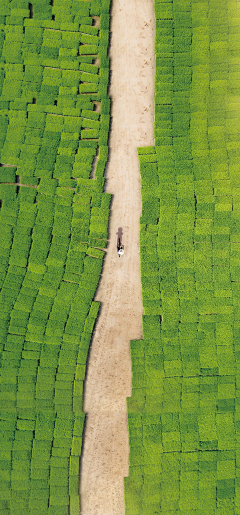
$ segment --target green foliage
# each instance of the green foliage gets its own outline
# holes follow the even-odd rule
[[[63,506],[56,504],[58,505],[50,505],[48,509],[48,515],[68,515],[68,507],[67,505]]]
[[[80,85],[79,89],[80,93],[97,93],[98,91],[98,85],[94,82],[92,83],[88,83],[80,84]],[[96,77],[95,74],[94,77]],[[85,74],[88,75],[90,74]]]
[[[70,515],[78,515],[80,507],[80,496],[78,495],[72,495],[74,496],[70,496]]]
[[[98,45],[94,44],[83,44],[79,47],[79,51],[80,55],[96,55],[98,52]]]
[[[81,139],[97,139],[99,136],[99,130],[97,129],[86,129],[81,131]]]
[[[44,129],[46,116],[44,113],[35,113],[30,111],[28,115],[28,119],[27,126],[33,128],[39,128]],[[34,72],[35,74],[35,71]]]
[[[106,12],[106,9],[104,13],[103,14],[101,10],[100,21],[100,29],[103,30],[108,30],[109,28],[109,24],[110,18],[108,12],[108,7]],[[109,2],[108,5],[109,7]]]
[[[235,493],[233,481],[234,471],[221,466],[221,449],[227,449],[226,439],[219,445],[223,434],[215,426],[215,413],[229,413],[227,420],[229,435],[233,435],[234,392],[226,387],[225,394],[217,399],[216,388],[221,367],[221,379],[231,372],[235,378],[233,354],[224,353],[226,361],[225,366],[217,352],[223,333],[217,332],[214,325],[220,323],[219,309],[222,323],[234,324],[230,300],[216,301],[215,292],[221,287],[224,295],[234,295],[229,276],[229,240],[232,206],[230,197],[233,193],[226,176],[226,141],[222,136],[228,115],[232,127],[234,116],[219,111],[220,94],[227,94],[226,85],[221,82],[227,78],[226,66],[227,58],[223,40],[219,40],[213,19],[221,15],[216,4],[210,23],[206,16],[208,7],[202,4],[156,2],[156,71],[155,148],[138,149],[142,183],[143,215],[140,235],[142,288],[144,310],[143,325],[144,344],[138,348],[136,344],[131,348],[134,389],[128,403],[128,420],[134,414],[139,415],[139,434],[130,435],[130,477],[125,483],[125,504],[127,513],[172,512],[191,510],[215,513],[216,509],[232,511]],[[211,474],[212,498],[206,487],[202,501],[195,492],[201,481],[199,474]],[[208,69],[209,59],[216,59],[222,66],[209,81]],[[148,424],[154,431],[154,424],[162,422],[156,434],[146,431]],[[233,166],[238,153],[230,151],[229,158]],[[209,29],[214,42],[209,52]],[[163,485],[157,477],[167,478]],[[197,465],[200,447],[202,458]],[[224,26],[224,38],[229,30]],[[217,507],[215,503],[216,490],[218,494]],[[191,471],[184,480],[186,470]],[[157,161],[157,168],[150,165]],[[153,422],[153,415],[160,419]],[[137,489],[133,469],[137,478]],[[151,210],[156,213],[152,219]]]
[[[46,195],[54,195],[57,185],[57,181],[55,180],[41,178],[39,185],[39,192]]]
[[[99,16],[101,11],[101,4],[100,0],[92,0],[91,5],[91,15],[94,16]]]
[[[87,34],[82,34],[81,39],[81,43],[84,44],[94,45],[98,45],[99,39],[97,36],[93,35],[90,35],[89,33]]]
[[[1,279],[3,286],[1,293],[1,349],[2,356],[1,375],[2,405],[6,412],[19,412],[10,425],[0,423],[4,436],[1,447],[1,479],[0,510],[39,515],[45,513],[67,515],[69,502],[71,515],[78,512],[80,502],[78,494],[79,468],[84,420],[82,409],[82,392],[91,335],[100,304],[92,301],[101,272],[104,253],[101,249],[107,246],[108,213],[111,196],[103,192],[104,183],[103,176],[108,156],[108,136],[110,105],[107,94],[109,59],[107,59],[109,3],[74,1],[67,5],[57,1],[52,8],[48,2],[33,2],[33,18],[29,20],[29,5],[24,1],[15,1],[2,7],[3,14],[0,23],[8,22],[0,40],[0,47],[5,65],[0,74],[1,104],[2,109],[0,139],[1,161],[14,167],[3,167],[0,176],[1,201]],[[89,179],[96,150],[100,144],[99,159],[95,182]],[[101,30],[93,26],[89,11],[93,15],[101,14]],[[94,110],[93,102],[97,97],[101,100],[101,114]],[[14,187],[16,171],[17,166],[21,184],[29,186]],[[93,63],[92,54],[100,57],[101,69]],[[12,475],[8,472],[11,458],[12,451]],[[74,175],[82,179],[73,180]],[[81,56],[77,59],[78,48]],[[71,455],[71,467],[68,459]]]

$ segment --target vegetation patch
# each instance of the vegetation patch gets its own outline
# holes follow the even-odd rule
[[[110,102],[108,95],[109,62],[108,49],[110,0],[74,1],[34,1],[2,2],[0,9],[0,162],[6,166],[0,166],[0,218],[1,232],[0,255],[0,399],[0,511],[2,515],[79,515],[80,506],[79,487],[79,459],[81,454],[85,415],[82,410],[83,386],[91,339],[100,304],[93,300],[101,274],[108,234],[109,210],[111,195],[104,193],[104,175],[108,154],[108,142]],[[94,158],[98,155],[94,179],[90,179]],[[95,27],[93,16],[100,16],[100,28]],[[98,112],[94,109],[98,101]]]
[[[237,379],[239,320],[239,179],[238,88],[235,78],[238,71],[237,61],[239,57],[234,26],[239,17],[235,8],[228,1],[223,5],[216,2],[163,2],[155,0],[156,29],[155,130],[155,147],[138,148],[141,175],[143,208],[140,224],[141,270],[144,313],[143,320],[143,341],[131,341],[132,377],[132,396],[127,399],[130,452],[129,477],[125,478],[125,503],[127,515],[172,514],[232,514],[238,512],[237,467],[237,440],[238,436]]]

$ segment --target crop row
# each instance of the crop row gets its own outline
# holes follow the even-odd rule
[[[100,240],[107,240],[107,234],[109,211],[109,195],[101,194],[101,190],[91,186],[98,186],[98,182],[90,179],[79,179],[76,189],[65,185],[60,187],[55,179],[41,179],[37,189],[24,186],[20,186],[21,192],[27,190],[35,192],[37,203],[32,204],[32,198],[25,202],[21,202],[16,198],[5,196],[6,201],[0,213],[3,235],[2,246],[10,251],[9,245],[11,244],[11,255],[22,251],[26,259],[31,263],[35,263],[35,257],[43,263],[47,258],[50,265],[51,259],[58,251],[57,247],[64,247],[66,251],[63,259],[59,255],[59,261],[65,263],[68,250],[74,250],[80,241],[87,241],[94,237]],[[39,253],[41,249],[45,254],[42,259]],[[80,236],[81,230],[86,234],[84,238]],[[86,252],[87,248],[82,247],[82,252]],[[12,264],[21,265],[13,260]],[[72,236],[72,245],[68,238]],[[30,232],[33,227],[33,232],[30,237]],[[9,192],[5,189],[0,192]],[[101,243],[95,246],[102,247]],[[106,246],[103,241],[103,248]],[[22,266],[26,266],[25,262]]]
[[[0,162],[8,166],[0,166],[1,230],[0,259],[0,365],[1,384],[0,389],[0,511],[2,515],[56,515],[79,514],[80,505],[79,486],[79,465],[85,416],[82,410],[83,386],[91,339],[100,304],[93,300],[100,276],[107,243],[109,211],[111,195],[103,193],[105,168],[108,157],[108,135],[110,119],[110,101],[108,97],[109,64],[108,51],[110,2],[106,0],[78,1],[55,0],[52,6],[48,2],[35,0],[30,4],[24,0],[1,3],[0,10]],[[93,16],[99,16],[100,27],[93,26]]]
[[[64,26],[64,30],[69,30],[69,26],[75,31],[79,31],[79,24],[92,25],[92,21],[91,16],[97,16],[102,15],[106,24],[109,20],[110,0],[92,0],[92,2],[75,0],[67,4],[62,0],[57,1],[54,6],[50,5],[48,0],[44,0],[40,2],[37,0],[33,0],[31,10],[28,2],[24,0],[17,0],[13,3],[3,2],[1,6],[1,21],[2,25],[6,20],[9,25],[17,26],[21,25],[24,21],[33,21],[39,23],[48,22],[48,26],[51,26],[52,28],[59,29],[60,25]]]
[[[23,409],[18,415],[10,410],[1,412],[0,433],[1,437],[1,483],[0,504],[2,513],[14,512],[19,513],[47,513],[52,515],[59,514],[68,514],[69,496],[70,491],[70,511],[74,514],[79,513],[79,497],[78,493],[79,473],[79,456],[82,444],[82,434],[85,415],[75,415],[62,411],[57,415],[49,411],[36,413],[32,411]]]
[[[228,498],[234,498],[237,484],[235,460],[237,455],[236,451],[230,450],[230,442],[234,447],[234,422],[230,414],[224,413],[219,413],[214,416],[210,414],[201,414],[185,412],[179,415],[175,413],[129,413],[130,463],[130,478],[125,478],[126,500],[126,509],[131,513],[136,512],[136,507],[144,513],[152,513],[153,508],[158,514],[171,511],[175,514],[179,511],[199,510],[203,512],[216,513],[216,503],[219,509],[226,507]],[[169,393],[166,403],[171,403],[173,393],[179,384],[173,383],[169,387]],[[222,449],[217,451],[216,438],[221,442]],[[211,385],[204,384],[205,392],[210,390]],[[226,431],[226,425],[230,430]],[[168,480],[171,473],[171,481]],[[163,452],[158,451],[163,448]]]
[[[5,122],[6,118],[2,116],[3,122],[0,143],[1,162],[19,167],[19,174],[42,177],[43,170],[48,177],[61,178],[81,177],[81,168],[87,179],[90,175],[97,146],[106,147],[108,142],[108,130],[110,119],[109,115],[102,114],[99,122],[97,116],[93,117],[94,111],[83,109],[84,118],[73,116],[64,116],[46,113],[37,110],[27,113],[23,111],[10,111],[9,124]],[[106,159],[100,156],[98,168],[105,167]],[[106,149],[102,148],[101,154],[106,156]]]
[[[50,300],[46,297],[46,304],[43,304],[44,296],[38,296],[34,303],[33,313],[31,314],[32,320],[36,319],[36,326],[29,327],[28,331],[15,331],[9,328],[9,333],[1,338],[3,342],[1,380],[1,406],[3,410],[11,409],[16,412],[23,410],[43,411],[47,409],[55,412],[82,413],[82,401],[83,383],[85,376],[85,369],[91,337],[96,315],[94,315],[95,305],[91,306],[89,316],[85,318],[88,310],[82,301],[82,310],[78,318],[76,313],[75,320],[80,322],[82,317],[82,329],[78,329],[74,334],[66,328],[65,332],[57,330],[57,322],[67,318],[66,313],[70,310],[69,303],[65,310],[62,304],[56,301],[52,307],[51,315],[56,317],[51,319],[56,322],[56,331],[50,332],[44,332],[39,325],[40,315],[44,320]],[[11,318],[10,325],[15,314],[19,316],[18,321],[25,321],[20,309],[16,314],[17,309]],[[70,311],[69,321],[74,317]],[[58,318],[56,312],[57,308],[60,312]],[[27,318],[28,314],[25,310],[23,314]],[[4,327],[0,329],[3,336]],[[78,335],[82,333],[81,339]]]
[[[126,514],[179,513],[200,513],[204,514],[227,513],[238,509],[237,471],[235,467],[238,411],[239,317],[240,230],[239,217],[240,196],[239,169],[239,125],[237,107],[238,97],[237,81],[239,51],[234,26],[238,17],[228,1],[225,6],[216,3],[166,2],[155,1],[156,24],[155,147],[138,148],[141,175],[142,215],[140,222],[141,272],[144,313],[143,318],[143,341],[131,341],[132,377],[132,397],[127,399],[130,449],[130,472],[125,481]]]
[[[56,196],[38,193],[37,205],[24,200],[5,200],[1,209],[2,234],[1,249],[1,271],[2,287],[0,295],[1,309],[1,392],[1,421],[12,412],[17,414],[17,431],[11,440],[14,450],[23,451],[22,442],[16,444],[14,439],[26,434],[39,413],[57,414],[66,434],[66,418],[70,416],[80,416],[82,412],[83,383],[91,336],[100,303],[92,302],[102,268],[103,251],[91,247],[90,240],[95,245],[105,243],[95,239],[105,222],[107,232],[109,195],[100,193],[87,196],[87,203],[82,205],[83,195],[77,195],[79,201],[66,205],[54,203]],[[31,513],[36,513],[36,509],[41,506],[41,513],[68,513],[69,497],[71,514],[79,511],[78,487],[79,483],[79,456],[81,452],[81,433],[64,439],[55,432],[54,437],[47,434],[45,425],[41,433],[32,435],[32,448],[29,441],[28,453],[22,457],[24,464],[20,466],[10,459],[14,452],[1,456],[3,470],[9,469],[9,473],[2,473],[0,506],[7,509],[6,513],[24,513],[28,505]],[[24,504],[21,511],[16,510],[15,493],[24,492]],[[2,433],[0,420],[0,439],[10,442],[4,429]],[[48,460],[42,445],[48,439]],[[34,450],[40,440],[40,447],[37,456]],[[87,243],[79,243],[83,235]],[[55,493],[61,485],[62,492]],[[54,460],[55,455],[60,459]]]
[[[61,165],[65,168],[73,167],[71,158],[81,151],[79,140],[96,140],[100,146],[106,146],[108,141],[109,119],[109,101],[107,97],[109,66],[107,51],[109,32],[109,12],[110,2],[92,4],[84,1],[78,4],[78,11],[83,13],[84,19],[66,13],[66,4],[60,4],[53,7],[43,4],[39,13],[37,4],[32,6],[33,12],[29,20],[28,2],[25,9],[13,7],[14,15],[12,19],[10,5],[3,6],[0,45],[1,58],[0,91],[1,135],[0,139],[1,161],[16,166],[23,161],[26,167],[36,167],[38,174],[45,173],[49,178],[49,170],[56,172],[54,177],[59,178]],[[92,19],[89,15],[89,11],[100,14],[100,29],[92,25]],[[101,101],[101,114],[94,112],[94,101]],[[87,178],[90,165],[88,160],[88,167],[82,167],[83,176]],[[24,27],[16,14],[16,10],[22,13]],[[56,159],[59,164],[56,171],[52,169]],[[52,22],[49,18],[49,10],[54,11]],[[97,56],[100,60],[100,68],[94,63]],[[63,8],[65,13],[63,22],[61,18]],[[106,162],[98,167],[104,169]],[[62,132],[64,141],[60,141]],[[65,178],[69,176],[66,171]],[[76,10],[72,5],[71,9]]]

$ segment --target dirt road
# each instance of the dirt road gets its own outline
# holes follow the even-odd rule
[[[154,47],[155,25],[153,0],[113,0],[112,10],[110,55],[111,59],[111,83],[110,94],[112,102],[112,127],[110,139],[110,158],[107,170],[107,192],[113,193],[113,199],[110,224],[110,242],[107,252],[102,277],[95,300],[102,301],[101,312],[96,328],[91,349],[87,378],[85,384],[84,409],[87,414],[87,421],[82,460],[80,489],[81,497],[81,515],[124,515],[123,477],[128,475],[128,458],[129,454],[126,407],[126,397],[131,396],[131,368],[129,340],[142,338],[142,309],[139,246],[139,220],[141,212],[140,179],[137,146],[154,145],[153,129],[154,115],[154,80],[155,66]],[[119,259],[116,250],[118,228],[122,228],[122,240],[125,247],[125,255]]]

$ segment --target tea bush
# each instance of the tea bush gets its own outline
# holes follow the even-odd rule
[[[133,382],[132,396],[127,399],[130,452],[129,478],[125,478],[125,501],[126,513],[204,513],[233,512],[238,509],[238,496],[236,488],[236,393],[235,386],[237,365],[236,348],[237,342],[238,306],[236,285],[238,281],[238,251],[233,249],[239,235],[237,220],[238,207],[234,212],[235,184],[238,150],[237,138],[233,140],[232,135],[238,122],[234,111],[235,77],[230,73],[231,66],[230,47],[238,55],[237,46],[231,37],[234,14],[228,10],[229,5],[193,3],[189,1],[168,3],[155,0],[156,33],[155,49],[156,57],[155,98],[155,147],[138,148],[143,208],[140,228],[141,268],[144,313],[143,320],[143,340],[131,342],[131,351]]]
[[[5,514],[18,513],[65,515],[70,510],[71,515],[79,512],[79,464],[85,415],[82,411],[83,384],[91,337],[99,307],[93,300],[101,272],[104,255],[103,248],[107,248],[109,208],[112,195],[104,193],[104,172],[108,156],[108,141],[110,102],[107,95],[109,60],[107,56],[109,13],[110,4],[84,1],[62,2],[56,0],[53,7],[47,2],[33,2],[30,18],[29,4],[24,1],[1,5],[0,11],[0,50],[3,62],[0,77],[0,102],[1,116],[0,147],[1,163],[12,166],[1,166],[0,183],[1,210],[0,288],[1,322],[0,332],[1,416],[0,424],[1,462],[0,511]],[[95,180],[90,179],[93,161],[98,149],[99,157]],[[101,30],[93,26],[90,14],[100,16]],[[96,98],[100,103],[100,113],[95,110],[94,102]],[[93,64],[96,57],[100,59],[100,67]]]

